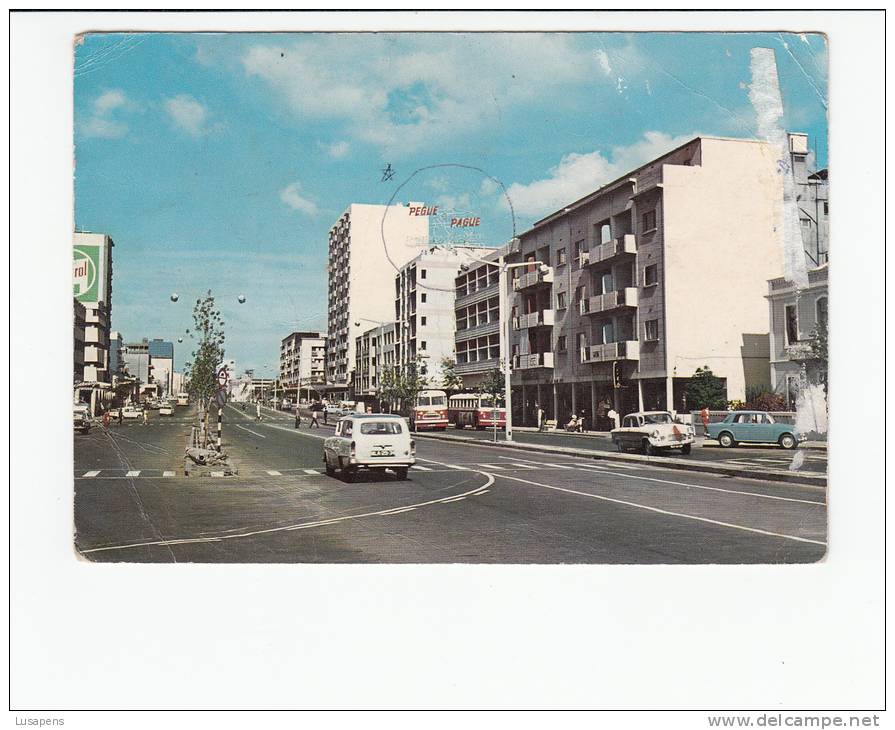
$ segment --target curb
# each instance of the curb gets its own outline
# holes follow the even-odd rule
[[[447,435],[434,436],[416,432],[412,437],[440,441],[446,441],[515,450],[533,451],[615,462],[636,463],[687,471],[716,474],[732,477],[739,477],[826,487],[827,483],[827,475],[815,473],[804,473],[773,470],[759,472],[749,471],[741,467],[717,464],[695,462],[678,458],[663,458],[659,460],[640,455],[603,452],[537,444],[525,444],[487,441],[475,438]]]

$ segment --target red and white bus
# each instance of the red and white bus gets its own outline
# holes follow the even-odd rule
[[[440,430],[446,430],[448,422],[447,394],[441,390],[424,390],[419,393],[410,418],[412,431],[427,429]]]
[[[495,406],[492,396],[486,394],[467,393],[451,396],[449,400],[448,417],[455,428],[471,427],[477,429],[482,429],[495,427],[504,428],[506,424],[506,412],[504,403],[501,398]]]

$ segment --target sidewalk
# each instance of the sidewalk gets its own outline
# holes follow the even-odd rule
[[[541,432],[548,435],[565,436],[573,436],[581,438],[600,438],[608,440],[611,438],[610,432],[606,431],[590,431],[583,433],[568,432],[561,429],[549,430]],[[806,441],[799,444],[799,448],[827,450],[827,442],[823,441]],[[712,439],[706,439],[703,435],[697,434],[696,442],[694,443],[694,447],[698,448],[704,445],[710,446],[718,446],[717,442]],[[521,432],[538,433],[537,427],[522,427],[513,425],[513,430]]]

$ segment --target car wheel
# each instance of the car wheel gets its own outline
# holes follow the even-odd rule
[[[397,480],[403,481],[407,479],[408,471],[408,467],[397,467],[394,469]]]
[[[682,447],[681,452],[684,455],[689,455],[691,452],[691,444],[686,444]]]
[[[655,448],[646,438],[642,442],[641,448],[643,455],[653,456],[657,453]]]
[[[328,476],[335,476],[335,469],[330,463],[329,459],[324,455],[325,471]]]
[[[797,443],[796,440],[792,434],[784,433],[780,438],[778,442],[781,447],[788,450],[795,448]]]
[[[719,435],[718,440],[721,446],[725,448],[728,448],[736,446],[736,442],[730,432],[724,432]]]

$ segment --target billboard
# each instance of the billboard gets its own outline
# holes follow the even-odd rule
[[[81,302],[98,302],[100,298],[100,258],[102,251],[102,247],[98,245],[76,244],[73,250],[73,297]]]

